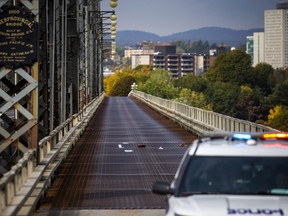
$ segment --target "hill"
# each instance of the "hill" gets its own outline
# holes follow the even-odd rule
[[[146,41],[157,41],[161,39],[161,37],[155,34],[142,31],[124,30],[126,31],[117,31],[116,41],[118,45],[123,46],[128,45],[134,45],[139,42]]]
[[[253,35],[253,32],[262,32],[265,30],[263,29],[235,30],[227,28],[217,27],[207,27],[194,30],[172,34],[167,36],[159,36],[156,34],[140,31],[131,31],[133,30],[125,31],[121,31],[117,32],[116,42],[120,46],[130,45],[134,45],[138,42],[147,41],[151,41],[163,43],[167,43],[179,40],[188,41],[188,40],[192,41],[196,41],[201,40],[205,41],[207,40],[210,44],[215,43],[219,44],[223,43],[227,44],[231,46],[237,46],[241,44],[246,44],[246,36]]]

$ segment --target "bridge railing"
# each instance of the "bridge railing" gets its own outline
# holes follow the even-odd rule
[[[137,98],[162,114],[166,116],[179,124],[183,127],[201,136],[204,133],[210,131],[220,131],[243,132],[267,132],[278,131],[273,128],[247,121],[235,118],[221,114],[186,105],[181,103],[170,100],[164,99],[135,90],[132,90],[129,95],[130,96]]]
[[[49,188],[57,170],[61,163],[66,157],[69,151],[79,138],[83,132],[94,113],[102,102],[104,98],[104,93],[93,100],[78,113],[74,115],[57,127],[46,137],[41,140],[38,145],[38,154],[35,149],[28,150],[15,166],[0,179],[0,216],[13,215],[29,215],[35,208],[38,202],[44,195],[46,189]]]

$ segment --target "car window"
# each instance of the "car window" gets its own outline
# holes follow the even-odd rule
[[[180,183],[180,193],[183,195],[187,195],[195,193],[214,193],[249,194],[279,194],[288,195],[288,170],[287,166],[288,162],[288,158],[284,157],[218,157],[194,156],[196,157],[191,157]]]

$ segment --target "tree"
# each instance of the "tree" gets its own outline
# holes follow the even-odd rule
[[[211,45],[210,45],[208,41],[204,41],[200,40],[198,41],[175,41],[171,43],[171,45],[175,45],[180,53],[191,53],[204,54],[208,54],[210,49],[216,48],[217,45],[215,43]]]
[[[192,74],[190,74],[185,76],[184,76],[174,80],[174,86],[180,88],[186,88],[192,90],[192,91],[201,92],[205,91],[205,90],[207,87],[207,81],[201,77],[200,76],[196,76]]]
[[[153,66],[149,65],[139,65],[135,68],[133,69],[136,71],[144,71],[151,72],[153,70]]]
[[[178,93],[178,89],[173,86],[173,81],[172,83],[173,78],[170,72],[168,71],[158,69],[152,72],[150,77],[145,83],[141,83],[138,85],[138,89],[152,95],[166,99],[172,99],[177,97]]]
[[[209,83],[207,90],[205,92],[205,96],[207,100],[207,104],[211,104],[212,108],[213,111],[216,112],[234,117],[237,115],[237,110],[236,106],[240,90],[239,87],[230,83],[217,82],[215,83]]]
[[[266,96],[269,94],[271,94],[273,86],[270,84],[274,83],[273,78],[274,78],[273,76],[274,70],[272,66],[266,63],[261,63],[257,64],[252,73],[253,73],[253,76],[254,84],[259,87],[262,93]]]
[[[237,113],[235,117],[242,119],[243,119],[254,122],[255,121],[263,118],[263,115],[261,111],[261,107],[260,100],[261,96],[260,92],[256,89],[254,90],[248,86],[240,86],[240,91],[236,105],[236,107]]]
[[[105,92],[107,96],[118,95],[120,91],[121,92],[124,91],[124,88],[127,88],[126,93],[124,93],[125,95],[130,88],[131,90],[131,85],[129,88],[129,82],[127,81],[133,77],[133,82],[139,83],[144,82],[148,79],[149,79],[151,71],[152,70],[150,66],[143,66],[136,69],[131,69],[131,67],[127,67],[122,70],[116,70],[114,74],[110,76],[104,78],[104,82]],[[126,77],[131,77],[129,78],[125,79],[123,78]],[[123,88],[120,86],[123,85]]]
[[[110,96],[127,96],[131,90],[131,85],[135,82],[135,78],[131,76],[124,76],[117,80],[117,81],[114,85],[112,90],[111,91]]]
[[[186,104],[190,106],[201,108],[201,109],[212,110],[211,105],[207,103],[206,97],[205,97],[204,93],[195,92],[190,90],[191,89],[183,88],[180,93],[179,96],[175,101],[180,102]]]
[[[141,83],[145,83],[150,77],[150,75],[153,70],[153,66],[147,65],[138,65],[137,67],[133,69],[133,77],[134,77],[136,81],[134,81],[138,84]]]
[[[288,79],[288,69],[284,70],[280,69],[276,69],[276,71],[275,69],[273,73],[273,77],[270,81],[270,83],[269,83],[272,88],[276,86],[278,84],[279,84]]]
[[[250,55],[249,55],[242,51],[238,50],[234,50],[228,53],[226,53],[220,54],[217,58],[214,63],[208,70],[205,76],[207,79],[213,82],[229,82],[238,86],[250,84],[252,80],[252,71],[251,60]]]
[[[105,93],[108,97],[111,93],[111,90],[112,92],[114,86],[118,79],[120,79],[120,75],[119,72],[116,72],[112,75],[104,78],[104,83]]]
[[[288,117],[287,119],[288,113],[288,107],[286,106],[278,106],[278,105],[270,109],[268,117],[268,125],[273,128],[283,131],[288,131]]]
[[[277,84],[273,90],[273,93],[271,95],[270,94],[266,100],[268,106],[272,107],[278,105],[288,106],[288,96],[287,98],[288,92],[288,79],[279,84]]]

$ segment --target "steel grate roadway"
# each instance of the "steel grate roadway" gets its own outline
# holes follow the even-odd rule
[[[110,97],[105,99],[104,103],[95,115],[85,131],[62,165],[58,175],[53,183],[39,209],[136,209],[153,209],[164,208],[164,201],[165,197],[151,193],[151,187],[153,182],[157,180],[168,181],[172,180],[181,159],[186,149],[186,146],[192,143],[196,136],[188,132],[135,99],[127,97]],[[139,147],[138,144],[145,145],[145,147]]]

